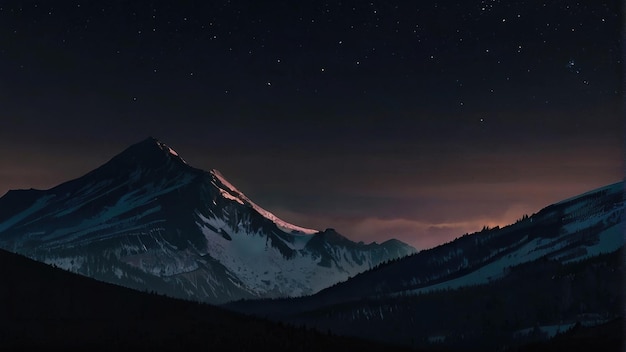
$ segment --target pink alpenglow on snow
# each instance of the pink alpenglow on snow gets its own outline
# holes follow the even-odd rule
[[[310,235],[320,232],[314,229],[304,228],[287,222],[279,218],[270,212],[262,208],[253,202],[240,191],[224,178],[218,170],[212,168],[211,172],[227,190],[222,189],[222,195],[229,199],[239,202],[241,204],[247,203],[260,214],[273,222],[282,230]]]

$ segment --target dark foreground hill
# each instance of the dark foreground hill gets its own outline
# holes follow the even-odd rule
[[[318,332],[310,329],[287,326],[241,315],[208,305],[168,298],[154,294],[144,293],[97,281],[52,267],[0,249],[0,350],[51,351],[55,350],[112,351],[148,350],[152,351],[194,349],[225,351],[248,351],[252,350],[293,351],[352,350],[367,351],[393,351],[393,347]]]
[[[597,326],[587,327],[576,325],[569,330],[557,336],[548,342],[528,344],[515,350],[517,352],[538,352],[561,351],[575,352],[590,351],[624,351],[624,323],[623,319],[615,319],[611,321]]]

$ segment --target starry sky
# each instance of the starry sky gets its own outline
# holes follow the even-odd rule
[[[92,170],[134,143],[153,135],[176,150],[193,166],[204,169],[216,168],[251,199],[287,221],[317,229],[332,227],[353,240],[381,242],[394,236],[422,250],[488,226],[506,225],[551,203],[623,179],[623,72],[621,38],[622,10],[619,1],[501,1],[497,0],[353,1],[9,1],[0,4],[0,194],[15,188],[49,188]]]

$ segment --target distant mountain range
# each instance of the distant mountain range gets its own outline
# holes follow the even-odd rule
[[[450,348],[456,350],[512,350],[526,343],[542,341],[575,327],[600,325],[616,321],[623,327],[624,239],[624,184],[620,182],[551,205],[506,227],[489,229],[461,237],[448,243],[382,265],[311,296],[295,299],[234,302],[228,308],[346,334],[422,348]],[[619,350],[619,332],[616,338],[614,329],[610,340],[611,350]]]
[[[205,171],[191,167],[172,148],[153,138],[149,138],[128,148],[105,164],[81,177],[47,190],[11,190],[0,199],[0,247],[93,278],[141,290],[153,291],[177,297],[213,303],[222,303],[237,299],[270,298],[309,295],[385,262],[415,253],[415,249],[397,240],[367,244],[353,242],[331,229],[320,231],[308,229],[285,222],[258,206],[232,185],[216,170]]]

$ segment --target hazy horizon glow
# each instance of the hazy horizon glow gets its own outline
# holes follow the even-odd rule
[[[333,228],[352,240],[379,243],[392,238],[400,239],[420,250],[431,248],[449,241],[468,233],[480,231],[484,225],[492,227],[509,225],[526,214],[530,215],[549,205],[573,196],[619,181],[619,167],[602,163],[602,158],[597,158],[595,167],[615,171],[615,176],[612,181],[610,172],[600,177],[572,177],[562,176],[562,181],[554,182],[558,175],[550,172],[547,180],[514,181],[495,183],[447,183],[444,188],[434,180],[430,186],[419,187],[415,184],[394,182],[383,184],[375,182],[380,176],[369,186],[353,183],[353,188],[347,187],[351,180],[339,180],[327,184],[291,185],[278,179],[271,182],[262,182],[272,174],[258,171],[256,175],[225,175],[226,179],[260,206],[283,220],[299,226],[321,230]],[[1,186],[0,193],[4,194],[10,189],[49,189],[63,182],[79,177],[101,165],[93,164],[71,176],[69,171],[56,173],[38,167],[0,174]],[[245,181],[245,189],[238,185],[233,179]],[[209,170],[209,167],[199,166],[192,162],[191,166]],[[302,202],[301,199],[316,199],[313,203]],[[13,180],[6,175],[16,175]],[[400,189],[399,185],[405,185],[405,190]],[[584,170],[588,165],[578,166]],[[111,158],[104,158],[102,164]],[[319,186],[326,190],[318,191]],[[63,165],[57,165],[61,170]]]

